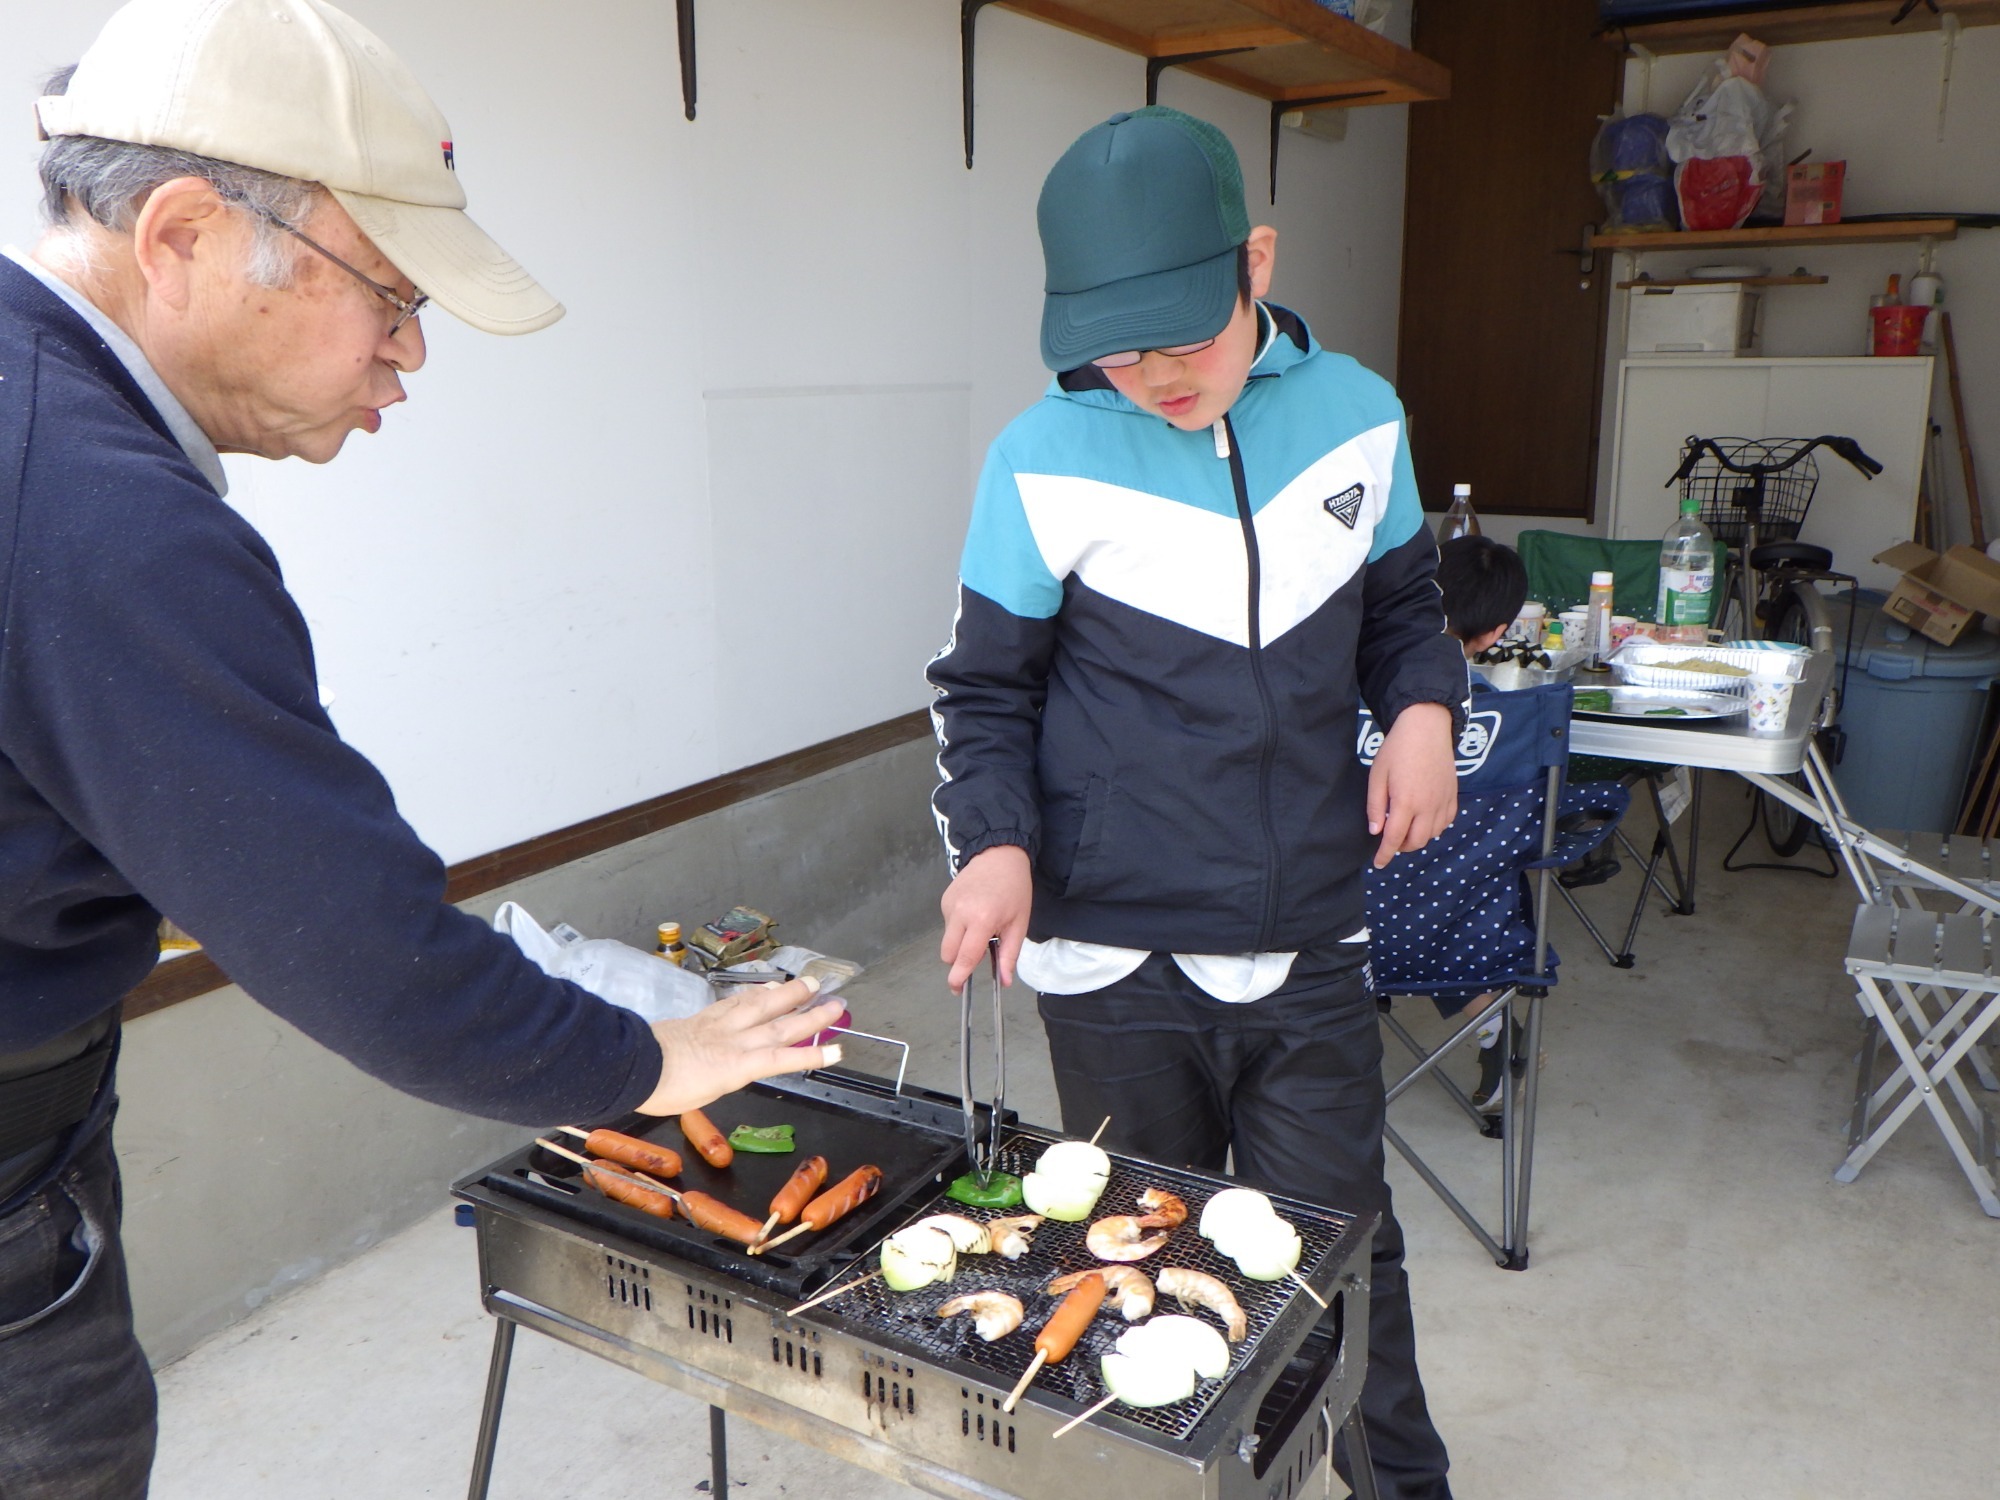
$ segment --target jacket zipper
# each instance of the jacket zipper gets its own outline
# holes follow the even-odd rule
[[[1216,452],[1228,462],[1238,515],[1245,542],[1248,567],[1248,636],[1251,671],[1259,700],[1262,719],[1262,741],[1259,760],[1258,789],[1259,818],[1264,844],[1265,903],[1256,952],[1270,951],[1275,941],[1282,868],[1271,803],[1271,782],[1276,753],[1275,710],[1264,668],[1261,635],[1261,558],[1241,455],[1232,424],[1226,414],[1215,424]]]

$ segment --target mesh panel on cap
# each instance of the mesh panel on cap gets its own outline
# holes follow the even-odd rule
[[[1219,128],[1202,119],[1165,106],[1147,106],[1131,112],[1133,117],[1151,117],[1175,123],[1192,139],[1209,162],[1215,177],[1222,224],[1233,244],[1247,240],[1250,228],[1239,159],[1232,144]]]

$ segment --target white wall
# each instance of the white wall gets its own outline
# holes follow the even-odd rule
[[[1141,60],[1001,10],[980,18],[978,170],[963,169],[958,116],[958,8],[942,0],[714,0],[699,7],[700,118],[681,119],[671,6],[651,0],[595,0],[556,9],[533,0],[352,0],[348,8],[398,48],[447,114],[474,215],[569,305],[569,318],[548,332],[516,341],[475,334],[441,313],[425,319],[431,360],[377,438],[357,437],[332,468],[231,459],[232,499],[272,539],[310,622],[341,730],[383,766],[409,818],[449,861],[467,857],[923,706],[922,667],[947,630],[959,540],[983,446],[1047,381],[1036,356],[1040,266],[1032,209],[1043,173],[1076,133],[1144,97]],[[1267,108],[1252,98],[1169,73],[1161,100],[1216,120],[1242,152],[1254,214],[1281,231],[1278,291],[1329,345],[1392,372],[1401,245],[1405,110],[1357,110],[1344,143],[1286,135],[1279,205],[1262,209]],[[113,5],[0,0],[0,119],[23,121],[41,74],[76,57]],[[33,142],[22,129],[0,154],[0,242],[33,242]]]
[[[2000,27],[1965,30],[1959,44],[1942,140],[1938,112],[1942,41],[1937,33],[1774,48],[1765,90],[1776,101],[1796,104],[1784,152],[1788,160],[1811,147],[1814,160],[1847,160],[1845,209],[1848,214],[1909,214],[2000,209]],[[1768,263],[1777,274],[1804,267],[1831,278],[1826,286],[1769,289],[1763,353],[1777,357],[1862,354],[1867,301],[1898,270],[1908,279],[1917,269],[1916,245],[1832,249],[1777,249],[1750,256],[1686,253],[1648,255],[1642,265],[1657,277],[1687,266],[1722,261]],[[1939,247],[1939,263],[1958,340],[1971,436],[1980,455],[1989,529],[2000,523],[1993,487],[2000,482],[2000,420],[1994,419],[2000,390],[2000,232],[1965,229],[1956,241]],[[1672,115],[1712,59],[1705,55],[1658,59],[1650,73],[1637,61],[1626,66],[1626,105]],[[1933,410],[1946,429],[1946,516],[1949,541],[1966,540],[1969,529],[1949,408],[1941,371]],[[1609,479],[1617,359],[1622,348],[1623,295],[1613,294],[1603,446],[1605,470],[1600,490],[1600,529]],[[1627,279],[1627,260],[1618,256],[1618,279]],[[1839,557],[1836,563],[1858,565],[1866,559]]]

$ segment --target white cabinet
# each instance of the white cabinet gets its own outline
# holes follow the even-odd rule
[[[1623,539],[1660,537],[1677,514],[1679,487],[1666,488],[1687,437],[1804,438],[1833,434],[1851,437],[1885,469],[1871,482],[1825,449],[1815,454],[1821,478],[1800,538],[1833,550],[1835,568],[1854,574],[1867,586],[1889,588],[1897,576],[1869,559],[1912,534],[1935,362],[1930,358],[1627,358],[1621,364],[1607,535]]]

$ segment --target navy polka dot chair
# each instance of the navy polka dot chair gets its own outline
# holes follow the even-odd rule
[[[1457,748],[1461,798],[1454,824],[1419,851],[1400,855],[1385,869],[1368,871],[1367,908],[1374,986],[1383,1001],[1385,1025],[1414,1053],[1416,1065],[1387,1091],[1392,1103],[1421,1078],[1429,1077],[1486,1133],[1502,1141],[1501,1220],[1497,1236],[1472,1213],[1391,1124],[1384,1135],[1504,1268],[1525,1269],[1542,1001],[1557,980],[1558,958],[1547,939],[1554,871],[1581,859],[1613,834],[1629,803],[1629,791],[1615,781],[1566,785],[1572,689],[1555,685],[1512,692],[1476,692]],[[1496,1016],[1511,1057],[1500,1078],[1500,1115],[1490,1122],[1439,1065]],[[1462,1022],[1442,1045],[1426,1050],[1392,1013],[1387,996],[1428,996],[1444,1017]],[[1382,732],[1364,716],[1359,749],[1364,763],[1372,763]]]

